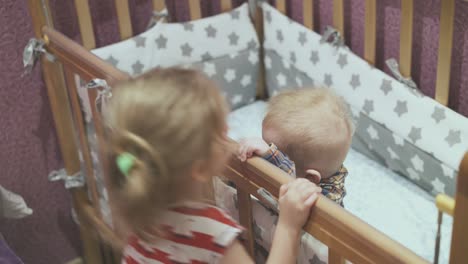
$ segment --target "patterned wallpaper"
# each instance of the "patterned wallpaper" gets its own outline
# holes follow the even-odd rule
[[[71,201],[70,196],[61,183],[48,183],[47,176],[49,172],[62,166],[52,118],[47,97],[46,89],[42,81],[40,68],[38,67],[30,74],[23,77],[22,54],[23,47],[33,35],[31,24],[26,1],[0,0],[0,132],[0,184],[5,187],[23,196],[28,205],[34,210],[33,215],[21,220],[0,221],[0,231],[13,250],[27,263],[47,264],[52,263],[64,263],[78,254],[80,247],[77,229],[73,223],[70,215]]]
[[[60,183],[50,183],[45,179],[50,171],[61,167],[61,160],[48,101],[39,66],[32,73],[22,78],[22,65],[21,58],[24,45],[33,35],[26,1],[0,0],[0,132],[0,166],[2,170],[0,181],[2,185],[22,195],[34,210],[34,215],[23,220],[7,221],[0,222],[0,230],[5,236],[9,244],[26,263],[61,263],[76,256],[80,249],[78,233],[70,217],[70,196]],[[413,78],[427,95],[434,95],[437,57],[439,12],[440,0],[415,0],[413,67]],[[451,86],[452,99],[450,106],[468,117],[468,2],[456,0],[456,11]],[[377,66],[386,70],[384,62],[387,58],[399,56],[400,0],[378,0],[377,46]],[[117,41],[119,37],[113,0],[90,0],[98,47]],[[363,7],[366,0],[348,0],[345,5],[347,32],[345,36],[348,45],[358,54],[363,54],[364,19]],[[79,41],[77,18],[73,1],[50,0],[53,16],[58,30]],[[132,23],[135,32],[143,32],[151,13],[151,0],[130,0]],[[332,0],[315,0],[315,14],[316,30],[321,30],[332,21]],[[178,20],[188,20],[187,0],[167,0],[168,7]],[[302,21],[302,0],[290,0],[287,7],[288,12],[295,20]],[[212,15],[220,9],[219,0],[201,0],[204,16]],[[236,6],[244,0],[232,0]]]

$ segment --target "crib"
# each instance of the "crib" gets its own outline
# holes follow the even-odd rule
[[[116,241],[114,232],[119,230],[112,222],[112,212],[108,204],[112,199],[105,191],[105,181],[97,176],[106,172],[96,168],[105,160],[102,152],[105,134],[99,112],[104,97],[110,96],[111,88],[115,83],[129,79],[145,70],[149,63],[134,62],[122,62],[117,53],[110,53],[105,48],[94,49],[96,45],[88,0],[74,0],[79,23],[82,45],[75,42],[54,29],[48,0],[28,0],[36,38],[29,47],[30,56],[34,57],[43,52],[41,63],[65,167],[64,170],[50,174],[50,180],[63,179],[73,196],[73,204],[79,223],[85,259],[88,263],[119,263],[119,248],[108,241]],[[276,0],[273,6],[261,0],[249,1],[249,6],[234,8],[231,0],[220,0],[220,10],[229,15],[216,17],[222,21],[222,28],[239,26],[250,23],[255,38],[225,34],[228,51],[215,50],[207,54],[190,46],[181,46],[183,57],[178,63],[184,67],[207,67],[203,60],[210,60],[217,56],[246,67],[248,61],[256,67],[246,69],[255,76],[242,78],[240,85],[251,88],[240,96],[233,89],[224,91],[235,109],[259,99],[265,99],[289,85],[287,79],[289,75],[279,78],[280,74],[271,71],[271,62],[277,54],[289,56],[289,62],[280,64],[289,70],[296,61],[301,69],[309,67],[296,53],[281,50],[280,44],[291,40],[270,27],[291,26],[301,31],[294,45],[303,46],[307,40],[326,45],[325,52],[338,56],[347,52],[340,37],[345,33],[343,0],[333,0],[333,28],[321,37],[313,35],[313,0],[303,0],[303,25],[299,25],[286,17],[286,0]],[[319,200],[303,230],[327,246],[327,263],[343,263],[347,261],[354,263],[427,263],[428,261],[344,209],[325,199]],[[268,197],[257,191],[262,190],[275,198],[280,186],[289,180],[288,175],[260,158],[253,158],[243,164],[233,157],[222,176],[235,184],[239,221],[247,230],[244,235],[245,245],[251,255],[255,255],[255,234],[252,209],[256,200],[271,205]],[[468,222],[468,155],[462,156],[466,150],[462,146],[450,157],[425,149],[429,154],[452,165],[452,174],[458,170],[458,176],[449,183],[445,192],[456,197],[450,255],[450,263],[464,263],[468,257],[468,232],[464,224]],[[441,27],[437,76],[436,99],[440,108],[453,120],[459,120],[456,114],[442,107],[448,104],[451,54],[455,0],[441,1]],[[412,26],[401,27],[400,56],[396,80],[392,80],[394,86],[405,86],[403,94],[421,98],[410,79],[411,71]],[[374,70],[376,43],[376,0],[365,0],[365,47],[362,70]],[[128,1],[115,0],[120,36],[123,42],[133,36]],[[193,23],[203,21],[199,0],[189,0],[191,23],[175,23],[164,30],[176,30],[180,34],[193,34]],[[140,40],[148,37],[151,31],[162,30],[163,20],[171,20],[171,16],[164,15],[165,4],[173,4],[173,1],[152,0],[155,12],[154,26],[138,36]],[[413,0],[404,0],[402,4],[402,25],[412,25]],[[155,66],[171,66],[173,57],[161,52]],[[301,73],[294,74],[296,85],[310,84],[315,81]],[[355,90],[365,82],[351,73],[349,85]],[[167,46],[167,40],[161,33],[153,45],[155,49]],[[359,58],[347,53],[348,57],[337,64],[343,69],[346,61],[357,62]],[[221,33],[203,23],[207,36],[214,36]],[[372,117],[373,108],[365,100],[363,112]],[[230,44],[239,42],[248,47],[248,51],[234,49]],[[203,62],[189,61],[184,55],[193,53]],[[233,73],[227,69],[222,81],[233,79]],[[363,148],[367,139],[361,139],[357,148]],[[137,48],[146,45],[133,38]],[[331,77],[325,77],[325,84],[332,85]],[[428,184],[422,181],[420,185],[424,188]],[[408,171],[410,179],[415,173]],[[234,24],[228,20],[240,20]],[[204,72],[215,76],[213,71]],[[359,100],[356,95],[352,102]]]

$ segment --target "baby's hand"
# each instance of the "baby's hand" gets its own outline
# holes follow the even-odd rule
[[[263,139],[259,138],[247,138],[249,139],[244,139],[240,141],[240,146],[238,152],[238,158],[242,161],[244,161],[251,157],[254,154],[261,156],[265,154],[269,149],[269,146]]]
[[[301,230],[309,216],[311,207],[315,202],[321,192],[321,188],[317,186],[313,183],[303,178],[299,178],[289,183],[281,186],[279,196],[279,204],[280,212],[278,225],[281,224],[290,230],[299,232]]]

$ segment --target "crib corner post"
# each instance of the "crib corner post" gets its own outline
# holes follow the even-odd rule
[[[450,264],[458,264],[465,263],[468,258],[468,187],[468,151],[464,157],[461,163],[457,181],[457,189],[455,199],[454,223],[453,224],[450,258]]]
[[[67,175],[73,175],[80,170],[80,164],[77,147],[74,140],[69,140],[74,133],[71,109],[69,103],[64,73],[62,64],[57,61],[50,61],[43,56],[41,59],[41,68],[43,77],[46,87],[60,148],[61,153]],[[48,27],[53,28],[53,23],[48,0],[28,0],[28,6],[36,39],[43,39],[43,27]],[[100,246],[93,233],[82,221],[79,227],[81,240],[83,247],[83,256],[88,263],[103,263],[101,257]],[[76,188],[72,193],[74,208],[78,210],[80,203],[87,200],[86,190],[82,188]]]

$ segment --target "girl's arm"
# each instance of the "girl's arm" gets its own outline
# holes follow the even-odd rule
[[[296,262],[301,230],[309,215],[311,207],[317,199],[321,189],[306,179],[297,179],[287,184],[283,185],[280,189],[279,201],[280,207],[280,214],[272,245],[268,259],[266,264],[292,264]],[[236,241],[229,248],[222,260],[222,264],[249,263],[254,263],[243,247],[240,242]]]
[[[244,263],[249,264],[254,263],[254,262],[245,249],[241,243],[237,240],[227,249],[227,250],[224,256],[221,261],[222,264],[233,264]]]

